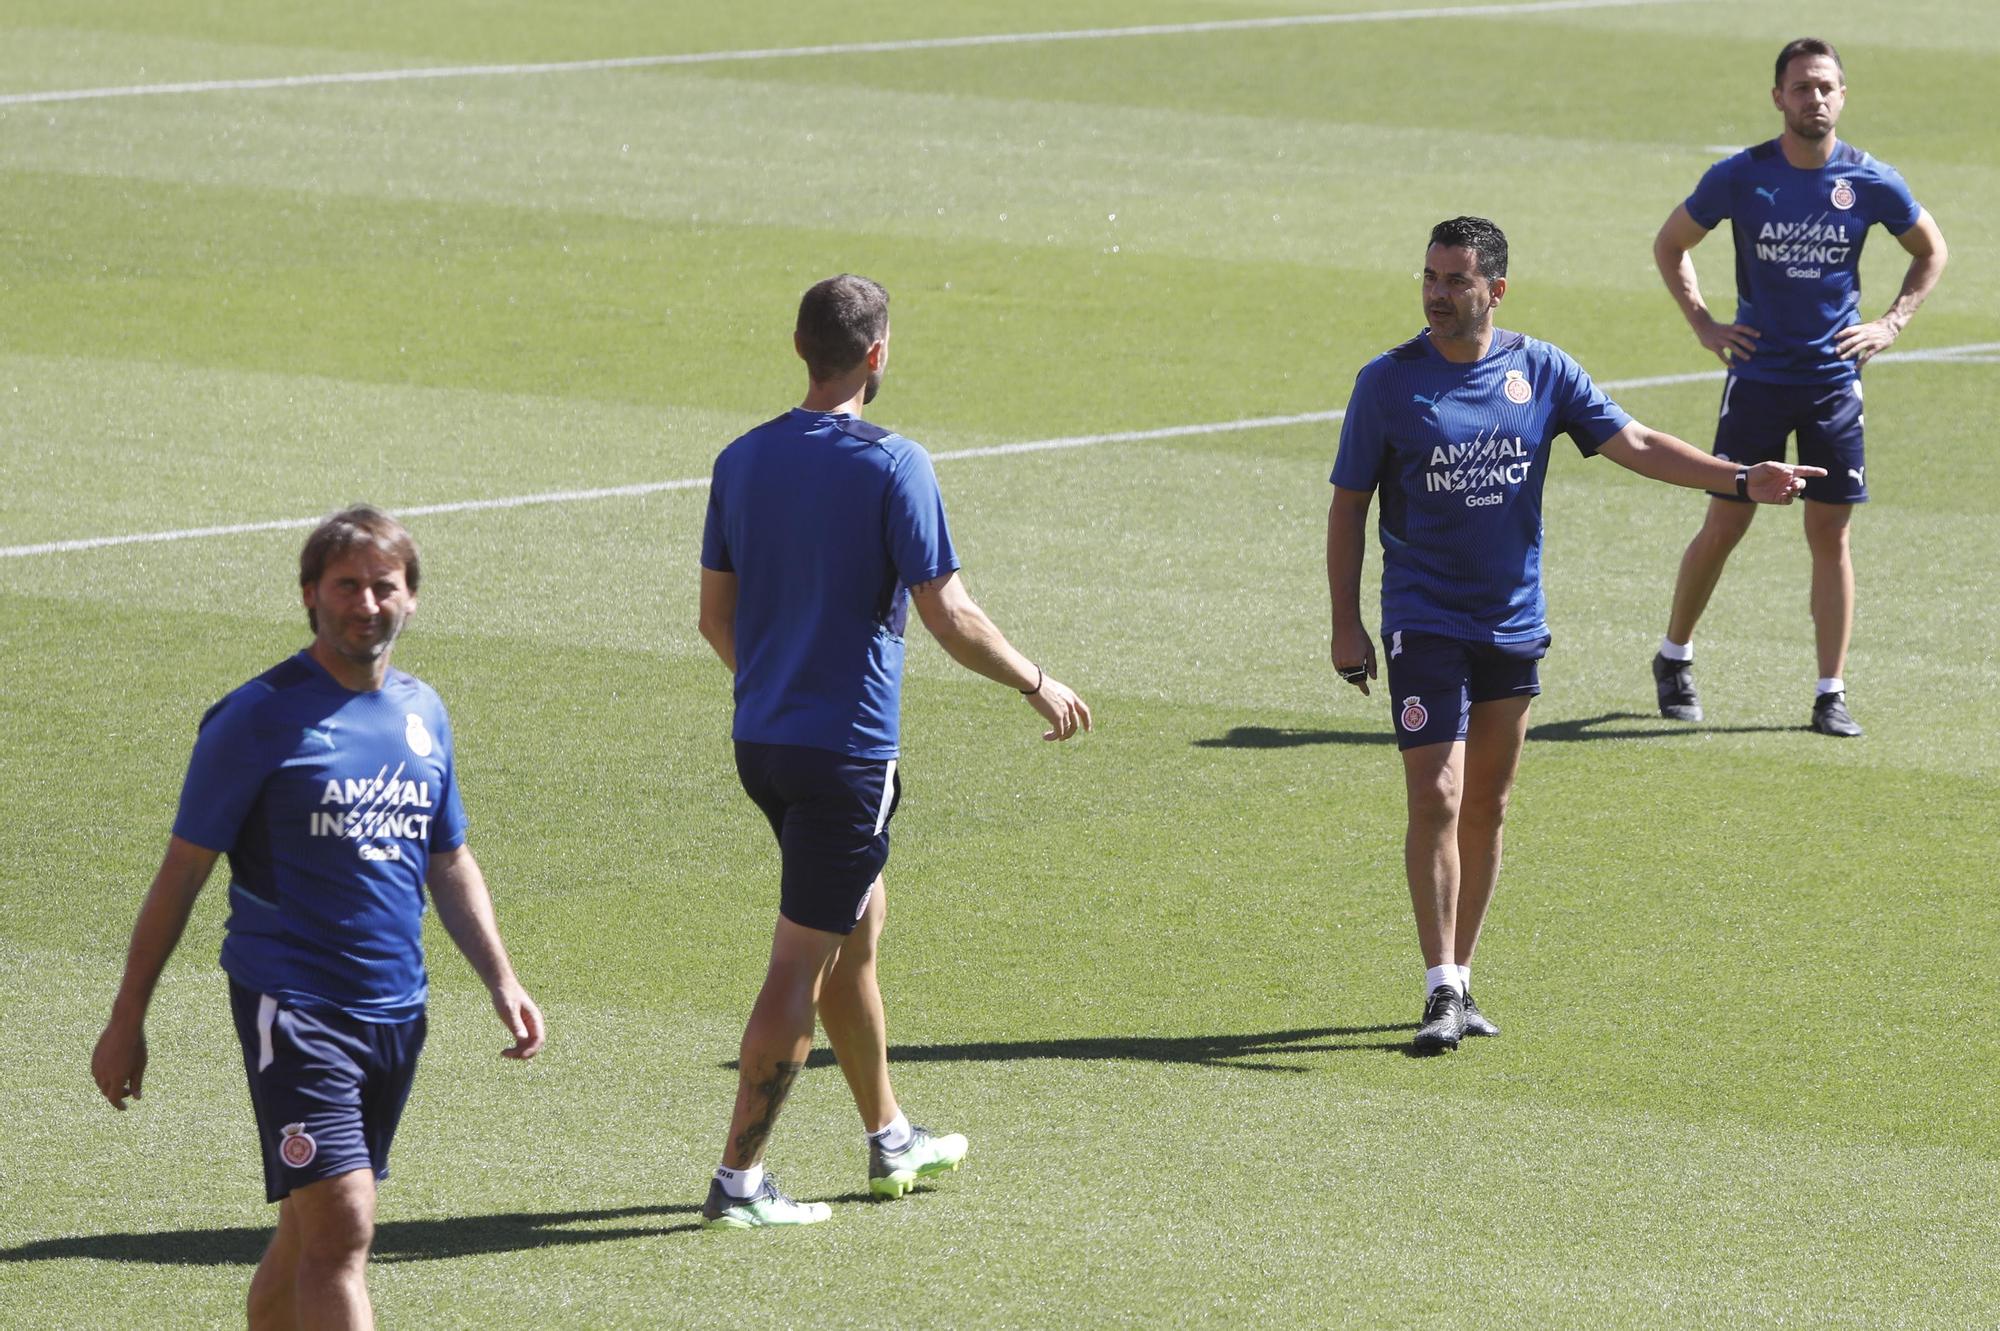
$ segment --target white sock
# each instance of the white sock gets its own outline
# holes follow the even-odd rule
[[[907,1117],[900,1109],[892,1122],[878,1131],[866,1134],[869,1142],[879,1144],[887,1151],[900,1151],[908,1146],[913,1136],[913,1130]]]
[[[1663,637],[1659,654],[1669,660],[1683,662],[1691,661],[1694,655],[1691,643],[1675,643],[1669,638]]]
[[[725,1193],[737,1199],[746,1199],[754,1195],[762,1183],[765,1171],[763,1165],[759,1163],[740,1169],[735,1169],[722,1165],[717,1166],[714,1177],[720,1182]]]
[[[1844,692],[1844,680],[1839,677],[1822,677],[1817,680],[1816,689],[1816,695],[1822,695],[1837,692]]]
[[[1440,965],[1426,969],[1425,988],[1426,997],[1439,986],[1446,986],[1455,990],[1462,996],[1464,992],[1460,978],[1459,968],[1453,964]]]
[[[1470,988],[1470,966],[1459,965],[1455,967],[1461,995],[1469,994]]]

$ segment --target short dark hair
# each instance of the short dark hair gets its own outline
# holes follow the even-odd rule
[[[1844,66],[1837,51],[1832,44],[1821,39],[1803,36],[1790,42],[1780,52],[1776,61],[1774,76],[1774,87],[1782,88],[1787,68],[1792,61],[1801,56],[1821,56],[1831,58],[1844,81]]]
[[[850,274],[841,274],[821,281],[808,289],[801,300],[796,329],[798,349],[814,382],[826,382],[852,370],[865,358],[868,348],[887,334],[889,295],[883,287],[870,279]]]
[[[1496,224],[1485,218],[1474,216],[1460,216],[1439,223],[1431,230],[1429,244],[1468,248],[1474,252],[1478,272],[1489,280],[1506,277],[1508,264],[1508,246],[1504,234]]]
[[[300,554],[300,587],[318,584],[328,565],[358,549],[369,548],[401,563],[407,588],[415,595],[421,578],[418,549],[406,528],[392,516],[371,505],[358,502],[326,518],[309,536]],[[309,626],[316,630],[316,612],[308,606]]]

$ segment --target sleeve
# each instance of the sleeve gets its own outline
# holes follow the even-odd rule
[[[702,541],[701,566],[717,572],[733,573],[735,569],[728,550],[722,508],[719,477],[712,477]]]
[[[1590,377],[1576,361],[1558,348],[1550,347],[1555,364],[1556,410],[1553,420],[1555,428],[1567,434],[1585,457],[1593,456],[1599,447],[1629,424],[1632,418],[1596,386]]]
[[[255,706],[265,695],[253,684],[222,700],[202,719],[184,781],[172,834],[188,842],[219,853],[230,851],[261,792],[271,764],[256,734]]]
[[[951,541],[944,505],[929,454],[914,442],[892,473],[885,514],[886,538],[890,559],[901,582],[912,587],[956,571],[961,566]]]
[[[1369,373],[1375,363],[1370,361],[1357,375],[1343,419],[1335,462],[1329,478],[1333,485],[1356,491],[1371,491],[1376,488],[1388,450],[1388,435],[1375,376]]]
[[[1713,164],[1704,174],[1694,190],[1683,203],[1692,220],[1704,228],[1712,230],[1721,221],[1731,215],[1734,168],[1739,158],[1731,157]]]
[[[1917,222],[1922,210],[1899,172],[1885,164],[1877,163],[1878,172],[1868,186],[1874,197],[1870,199],[1870,215],[1894,236],[1902,236]]]
[[[455,746],[448,717],[440,701],[437,707],[437,730],[443,759],[438,811],[432,823],[428,852],[434,854],[449,852],[464,844],[467,834],[468,821],[456,781]]]

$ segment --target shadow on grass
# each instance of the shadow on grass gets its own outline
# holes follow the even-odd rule
[[[1807,729],[1801,725],[1749,725],[1731,726],[1666,722],[1648,713],[1610,712],[1601,715],[1531,725],[1527,739],[1540,742],[1686,738],[1707,733],[1737,734],[1786,733]],[[1387,731],[1339,731],[1248,726],[1231,728],[1224,736],[1193,741],[1194,747],[1234,749],[1275,749],[1317,745],[1348,745],[1393,744],[1394,736]]]
[[[1268,1061],[1274,1057],[1373,1050],[1401,1050],[1407,1046],[1407,1038],[1390,1041],[1358,1041],[1354,1037],[1412,1030],[1411,1024],[1305,1028],[1258,1034],[1203,1036],[1125,1036],[893,1046],[889,1050],[890,1063],[957,1062],[1011,1062],[1039,1059],[1090,1061],[1122,1060],[1291,1073],[1305,1073],[1309,1068],[1296,1063]],[[832,1050],[821,1047],[810,1051],[808,1067],[837,1066]],[[738,1060],[729,1060],[721,1066],[735,1070]]]
[[[698,1202],[601,1210],[507,1213],[378,1223],[372,1256],[378,1262],[426,1261],[699,1231]],[[34,1241],[0,1251],[0,1263],[81,1259],[187,1266],[256,1265],[271,1235],[270,1227],[229,1227],[221,1228],[74,1236]],[[866,1200],[865,1193],[835,1200]]]

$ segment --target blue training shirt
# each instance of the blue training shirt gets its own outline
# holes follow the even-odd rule
[[[701,559],[705,568],[738,576],[734,739],[811,747],[869,759],[896,758],[909,588],[959,569],[930,457],[919,444],[852,415],[810,412],[799,407],[750,431],[722,450],[714,465]]]
[[[1384,627],[1501,644],[1528,642],[1548,636],[1541,573],[1542,503],[1548,444],[1566,432],[1587,457],[1632,419],[1600,391],[1578,364],[1558,347],[1496,328],[1486,356],[1470,364],[1453,363],[1436,350],[1427,331],[1371,361],[1358,373],[1343,425],[1331,483],[1347,490],[1379,492],[1379,533],[1383,553],[1382,608]]]
[[[1788,162],[1777,139],[1744,150],[1711,166],[1684,204],[1692,220],[1711,230],[1724,218],[1732,220],[1738,302],[1735,320],[1760,332],[1752,355],[1732,361],[1732,374],[1763,382],[1801,384],[1837,383],[1857,376],[1858,366],[1835,351],[1837,333],[1859,321],[1859,263],[1867,229],[1877,222],[1898,237],[1917,222],[1921,210],[1899,173],[1850,144],[1839,142],[1825,167],[1801,170]]]
[[[188,842],[229,856],[230,903],[221,966],[239,984],[295,1007],[338,1010],[361,1020],[398,1023],[421,1015],[428,995],[420,931],[429,855],[463,845],[467,822],[456,785],[449,721],[437,693],[411,675],[392,670],[379,691],[351,692],[303,650],[225,697],[203,716],[172,831]]]

